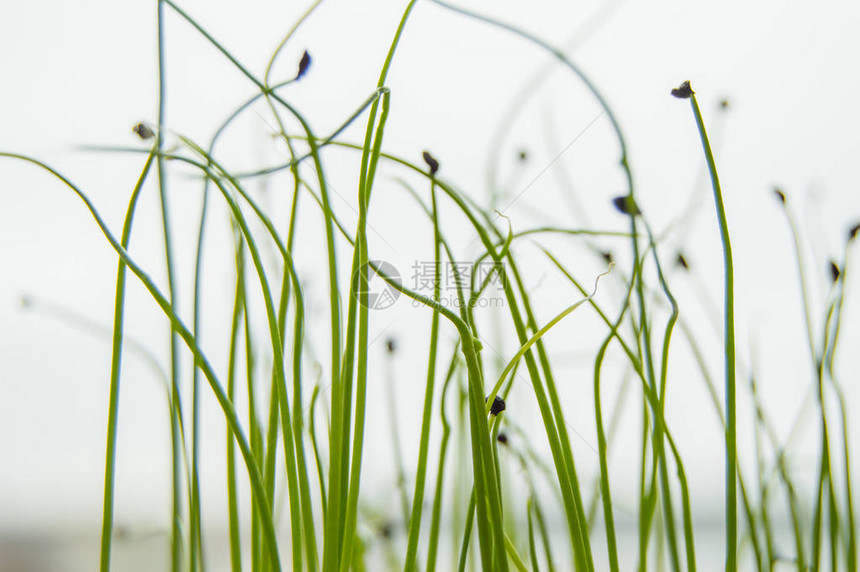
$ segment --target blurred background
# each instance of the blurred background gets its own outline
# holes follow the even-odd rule
[[[813,380],[791,235],[773,189],[780,186],[799,222],[817,333],[830,287],[829,258],[841,260],[848,228],[860,218],[856,168],[860,147],[860,79],[853,65],[860,50],[860,4],[845,3],[625,1],[523,2],[460,2],[462,6],[526,29],[570,55],[605,96],[626,135],[639,205],[662,241],[659,255],[668,266],[682,250],[691,272],[673,271],[673,288],[718,381],[721,377],[722,254],[703,154],[689,104],[668,95],[683,79],[692,81],[715,149],[735,252],[738,347],[746,373],[755,364],[762,398],[783,439],[799,414],[803,424],[792,460],[802,483],[816,478],[817,433],[808,399]],[[78,199],[57,181],[29,164],[0,158],[0,570],[93,570],[97,562],[101,519],[116,256]],[[441,162],[440,175],[482,205],[496,203],[516,230],[549,225],[626,231],[628,222],[610,203],[626,189],[610,121],[581,82],[544,51],[519,37],[420,0],[407,25],[390,73],[391,107],[383,149],[419,164],[426,149]],[[156,2],[43,1],[5,3],[0,20],[0,150],[32,155],[49,163],[85,191],[117,235],[145,154],[93,152],[91,146],[149,148],[130,131],[137,122],[157,122]],[[124,357],[119,431],[116,570],[166,559],[170,510],[170,436],[161,371],[169,369],[168,323],[137,282],[129,280],[126,332],[145,352],[128,349]],[[293,77],[304,49],[313,57],[306,77],[282,92],[322,137],[332,132],[370,96],[406,2],[325,0],[294,36],[272,68],[272,83]],[[371,394],[381,398],[368,426],[364,488],[365,501],[380,511],[395,510],[386,378],[395,379],[397,427],[408,467],[417,447],[429,313],[401,298],[393,308],[371,313]],[[258,91],[189,24],[165,9],[167,146],[180,134],[204,145],[231,112]],[[724,460],[720,425],[686,346],[681,341],[673,355],[667,418],[685,458],[697,520],[714,528],[716,556],[720,555]],[[184,0],[180,5],[260,78],[284,34],[308,7],[306,3]],[[576,460],[590,481],[598,469],[590,372],[605,329],[585,307],[548,335],[547,344],[557,353]],[[432,227],[396,180],[404,171],[387,165],[379,174],[370,220],[370,257],[391,262],[409,286],[420,261],[432,260]],[[219,203],[213,211],[205,261],[203,345],[219,372],[225,370],[234,276],[227,211]],[[300,214],[296,263],[307,282],[309,364],[327,353],[325,253],[318,208],[307,199]],[[215,157],[239,173],[284,162],[286,152],[273,133],[274,120],[265,102],[257,102],[227,131]],[[201,185],[188,170],[171,167],[170,197],[183,317],[189,317]],[[213,538],[226,518],[223,419],[212,396],[205,392],[202,494]],[[152,175],[141,199],[130,251],[161,286],[165,285],[158,193]],[[624,441],[624,424],[637,431],[637,399],[628,398],[631,417],[623,423],[611,466],[618,485],[619,524],[635,524],[639,443]],[[520,250],[541,320],[547,320],[580,296],[553,274],[530,241]],[[858,346],[860,342],[860,291],[850,279],[839,367],[850,410],[860,405]],[[348,229],[355,226],[357,154],[329,147],[323,154],[337,212]],[[603,267],[574,242],[545,240],[588,284]],[[465,220],[443,204],[449,239],[463,261],[481,253]],[[275,180],[250,185],[278,222],[287,221],[288,193]],[[515,388],[517,422],[534,428],[540,421],[527,387]],[[740,441],[748,443],[753,416],[747,390],[739,397]],[[500,334],[492,348],[503,364],[517,350],[514,341]],[[363,115],[341,138],[360,143],[367,118]],[[610,301],[622,287],[609,276],[599,294]],[[426,182],[410,179],[426,197]]]

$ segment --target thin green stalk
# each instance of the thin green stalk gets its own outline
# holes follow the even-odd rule
[[[768,514],[766,498],[766,488],[762,476],[763,470],[760,437],[761,425],[756,421],[754,428],[754,440],[756,447],[758,489],[762,495],[759,508],[762,524],[762,531],[765,537],[765,554],[762,549],[757,532],[759,528],[756,523],[755,509],[747,493],[742,467],[738,464],[738,483],[752,546],[760,567],[763,562],[774,562],[774,546],[773,531]],[[711,377],[702,350],[696,340],[697,337],[688,323],[684,319],[679,319],[678,323],[683,335],[687,341],[697,366],[701,373],[719,421],[725,432],[726,422],[716,390],[716,386]],[[750,374],[750,386],[752,394],[756,393],[754,376]]]
[[[754,421],[754,441],[756,457],[756,476],[760,499],[759,511],[765,536],[766,558],[767,565],[763,568],[772,571],[775,559],[775,551],[774,542],[768,507],[768,492],[765,485],[764,474],[765,459],[762,444],[761,426],[757,417]],[[756,370],[754,358],[756,353],[752,352],[753,356],[749,378],[750,391],[753,396],[757,395]]]
[[[367,285],[366,216],[375,168],[379,155],[383,129],[388,107],[388,90],[383,91],[383,112],[377,128],[377,135],[371,157],[371,144],[379,101],[372,104],[367,125],[359,178],[359,218],[352,269],[351,295],[349,301],[343,370],[332,390],[333,421],[331,430],[332,442],[329,487],[329,513],[325,527],[325,545],[323,569],[327,571],[347,568],[351,560],[357,506],[363,439],[364,399],[367,361]],[[352,374],[356,319],[356,304],[359,291],[364,303],[358,313],[358,370],[356,403],[355,438],[352,457],[352,475],[349,468],[349,437],[350,431]],[[389,50],[378,83],[378,89],[382,89],[395,51],[407,19],[414,4],[414,0],[406,8]]]
[[[816,387],[820,413],[821,434],[818,491],[813,511],[813,530],[811,564],[813,568],[818,569],[821,556],[821,533],[824,508],[823,503],[825,493],[831,507],[835,508],[834,489],[831,477],[832,471],[830,464],[830,439],[825,408],[824,387],[824,362],[828,340],[829,320],[832,315],[832,305],[824,326],[824,339],[822,345],[821,354],[819,354],[814,337],[814,327],[811,314],[812,309],[810,297],[806,285],[804,262],[800,241],[800,234],[797,223],[785,203],[784,195],[780,194],[790,229],[795,252],[800,287],[811,362],[816,376]],[[827,490],[823,490],[826,482]],[[832,557],[836,557],[835,552]]]
[[[278,397],[278,385],[276,381],[274,371],[272,371],[269,395],[269,410],[265,443],[262,443],[262,434],[260,441],[260,452],[266,457],[262,460],[264,480],[270,508],[277,517],[278,512],[275,507],[277,474],[276,473],[276,463],[277,457],[280,414],[280,403]],[[281,301],[288,297],[282,286]],[[284,331],[280,329],[281,340],[284,340]],[[262,568],[264,572],[268,572],[264,563]],[[252,352],[248,351],[245,353],[250,357]],[[282,323],[279,318],[279,325]],[[249,374],[248,379],[252,379]],[[259,544],[255,542],[255,546]]]
[[[235,471],[235,442],[232,434],[228,428],[226,437],[227,441],[227,469],[228,503],[230,549],[231,567],[232,572],[241,572],[242,567],[240,529],[238,506],[238,494]],[[240,246],[237,250],[236,262],[237,274],[236,289],[231,327],[228,366],[227,394],[230,401],[234,404],[236,368],[238,349],[239,326],[244,310],[244,263],[243,250]]]
[[[296,295],[297,305],[294,340],[293,375],[293,433],[296,437],[294,441],[302,509],[303,534],[305,542],[304,548],[307,556],[309,570],[318,569],[316,542],[303,439],[303,420],[301,386],[301,347],[303,335],[303,303],[300,289],[296,280]],[[279,133],[286,143],[291,157],[290,168],[293,179],[293,197],[287,235],[287,251],[292,251],[301,179],[298,172],[298,164],[291,140],[287,135],[283,122],[267,90],[264,94],[279,127]],[[274,468],[276,453],[275,443],[277,439],[278,396],[276,380],[273,375],[267,469],[272,488],[274,484]],[[278,317],[279,332],[282,340],[285,339],[285,323],[290,290],[290,279],[296,272],[285,263]],[[264,76],[264,83],[268,86],[270,73],[275,60],[283,48],[298,28],[320,4],[319,0],[309,7],[284,38],[271,57]]]
[[[277,442],[279,429],[280,412],[279,387],[274,370],[271,377],[268,430],[265,449],[265,471],[267,490],[271,503],[274,503],[276,479]],[[282,351],[285,347],[286,333],[286,319],[291,289],[289,269],[285,258],[284,263],[279,302],[277,325]],[[292,162],[291,172],[293,179],[293,199],[288,230],[288,243],[292,240],[300,181],[298,173],[298,165]],[[280,133],[287,142],[287,147],[292,159],[296,157],[291,143],[286,136],[282,120],[267,93],[262,93],[266,98],[280,129]],[[300,427],[293,426],[294,434],[299,436],[303,433],[300,428],[301,410],[301,400],[294,397],[294,406],[299,410],[299,417],[293,421]],[[305,535],[309,565],[313,569],[311,562],[315,557],[315,550],[311,547],[313,537]],[[273,59],[267,69],[265,81],[268,85],[268,75]],[[308,478],[299,476],[300,482],[306,482]],[[300,378],[295,378],[293,384],[300,384]],[[299,437],[295,442],[298,447],[302,441]],[[297,312],[296,317],[298,328],[300,317]],[[297,460],[304,458],[297,454]],[[299,475],[305,475],[300,469]],[[273,60],[278,54],[276,50]],[[303,514],[308,510],[303,508]],[[291,31],[284,41],[291,35]],[[286,249],[291,250],[289,244]],[[308,539],[311,544],[307,544]]]
[[[734,312],[734,277],[732,252],[725,209],[715,162],[695,93],[691,93],[690,100],[708,165],[719,223],[724,256],[725,334],[726,417],[727,421],[726,434],[726,571],[734,571],[737,567],[737,435]]]
[[[533,571],[539,572],[540,568],[537,557],[537,549],[535,541],[534,529],[532,515],[533,509],[532,504],[532,500],[531,496],[527,501],[527,520],[528,530],[529,552],[529,556]]]
[[[382,111],[371,146],[372,129],[375,119],[375,106],[371,110],[362,162],[358,196],[359,212],[353,261],[342,376],[342,395],[336,400],[333,394],[333,402],[342,402],[342,433],[343,451],[347,453],[351,422],[351,391],[356,348],[357,352],[355,411],[351,465],[348,470],[344,466],[342,492],[346,499],[342,521],[333,523],[340,536],[326,540],[339,542],[339,551],[331,560],[324,560],[324,569],[345,571],[351,563],[355,532],[361,466],[363,453],[367,365],[369,285],[366,225],[375,164],[377,160],[389,107],[389,94],[383,94]],[[347,465],[348,457],[343,453],[343,458],[333,457],[331,465]],[[330,483],[330,493],[337,487],[333,474]],[[329,504],[333,511],[339,506],[330,499]]]
[[[368,259],[366,231],[368,210],[389,107],[389,94],[387,90],[382,94],[382,111],[377,125],[376,114],[379,103],[378,99],[372,104],[367,125],[361,162],[358,197],[359,212],[352,274],[353,278],[348,317],[342,393],[345,408],[341,415],[344,421],[343,432],[339,438],[343,440],[345,451],[349,433],[349,403],[352,374],[353,346],[351,342],[355,333],[355,306],[359,296],[362,303],[358,313],[358,344],[354,438],[351,467],[348,478],[342,480],[347,487],[342,494],[348,494],[343,521],[333,523],[341,533],[341,537],[327,535],[327,541],[339,541],[340,553],[331,554],[327,550],[323,569],[345,571],[351,562],[355,531],[363,449],[369,315],[368,310]],[[392,61],[415,0],[411,0],[406,7],[390,46],[378,80],[377,89],[383,89]],[[328,503],[336,518],[340,515],[340,495]],[[339,485],[333,477],[330,482],[330,493]],[[343,463],[347,463],[347,455],[341,454]]]
[[[473,507],[470,511],[476,510],[483,516],[478,519],[479,548],[484,565],[506,567],[507,563],[500,537],[502,528],[501,499],[498,494],[499,483],[492,451],[487,450],[491,437],[483,432],[487,429],[485,421],[486,414],[480,397],[484,395],[480,357],[480,347],[476,347],[474,324],[461,287],[462,281],[457,265],[453,263],[452,267],[460,309],[460,319],[452,319],[460,335],[460,342],[463,346],[463,354],[466,359],[468,387],[466,392],[471,430],[469,432],[472,447],[473,483]],[[434,299],[429,305],[450,319],[454,316],[452,312],[441,312],[443,307]],[[439,234],[439,242],[444,246],[450,261],[454,262],[454,257],[444,238]],[[471,520],[464,541],[463,552],[465,553],[471,529]]]
[[[650,531],[650,525],[654,510],[654,504],[651,500],[648,493],[647,478],[648,473],[647,468],[648,438],[650,424],[647,403],[643,398],[642,409],[642,425],[641,460],[639,484],[639,528],[638,532],[639,548],[639,560],[638,571],[643,572],[647,571],[648,561],[647,556]]]
[[[317,471],[319,490],[320,488],[320,500],[322,509],[323,521],[325,521],[326,515],[326,485],[324,477],[324,471],[318,444],[315,420],[315,407],[318,402],[319,392],[319,384],[315,385],[310,399],[309,412],[309,432]]]
[[[199,483],[200,410],[199,371],[195,363],[192,369],[192,433],[191,496],[190,517],[193,521],[191,526],[193,550],[191,551],[192,561],[196,550],[200,561],[199,568],[205,570],[204,550],[203,546]],[[192,333],[198,340],[200,336],[200,311],[203,252],[203,247],[205,236],[208,201],[208,179],[203,194],[197,240],[195,259],[193,300]],[[192,562],[191,571],[197,570],[197,562]]]
[[[615,441],[616,436],[622,419],[630,382],[630,371],[628,368],[623,375],[619,391],[614,402],[610,418],[608,430],[600,429],[605,434],[607,463],[609,457],[610,449]],[[596,520],[598,501],[602,504],[601,481],[601,474],[595,480],[592,496],[587,509],[587,516],[589,527],[589,532],[593,531]]]
[[[475,490],[473,487],[466,514],[466,520],[459,555],[457,572],[464,572],[465,570],[469,544],[472,533],[472,529],[475,516],[475,507],[476,503],[475,496]]]
[[[292,433],[284,428],[285,447],[289,446],[287,442],[292,441],[294,446],[295,469],[298,482],[304,548],[309,570],[316,570],[318,566],[315,530],[303,438],[302,381],[302,352],[304,336],[304,299],[296,270],[291,257],[297,213],[300,180],[296,166],[292,171],[294,182],[293,197],[289,222],[287,230],[287,241],[286,246],[279,245],[283,260],[283,274],[277,322],[278,326],[278,335],[283,347],[285,335],[286,316],[290,292],[295,298],[293,349],[292,361],[293,395]],[[271,475],[271,486],[274,486],[274,467],[277,432],[278,409],[290,407],[286,396],[287,389],[285,383],[279,383],[279,378],[273,371],[272,382],[272,397],[267,465],[267,473]],[[289,423],[290,415],[287,408],[280,416],[284,423]],[[275,237],[274,228],[267,222],[270,232]]]
[[[515,547],[506,533],[505,538],[505,547],[507,554],[511,560],[518,572],[527,572],[527,568],[521,558],[517,552]]]
[[[649,240],[649,246],[657,271],[661,289],[671,307],[671,314],[667,322],[662,347],[662,359],[660,367],[660,399],[661,407],[665,407],[666,391],[668,375],[668,364],[670,341],[674,328],[679,316],[678,305],[668,286],[657,252],[653,234],[649,225],[644,222]],[[664,512],[668,527],[668,534],[671,548],[674,542],[674,518],[671,500],[671,492],[669,484],[666,464],[664,460],[660,465],[661,477],[663,488]],[[692,522],[684,519],[684,529],[687,563],[688,569],[695,569],[695,554],[693,540]],[[674,566],[680,569],[680,566],[676,548],[671,554]],[[754,544],[757,553],[757,540]],[[754,535],[754,526],[750,530]]]
[[[292,374],[293,380],[293,402],[292,427],[288,430],[284,426],[290,426],[290,417],[286,383],[277,382],[278,393],[277,397],[281,408],[282,430],[287,448],[291,444],[294,449],[286,455],[288,460],[288,470],[292,471],[290,457],[294,459],[298,488],[305,556],[310,570],[318,569],[315,530],[303,439],[303,433],[301,384],[302,376],[301,370],[304,316],[304,304],[301,291],[295,270],[291,259],[286,262],[293,284],[292,290],[296,298],[295,311],[295,328],[293,338]]]
[[[673,570],[680,571],[680,561],[678,552],[675,527],[663,445],[662,427],[657,418],[662,418],[665,402],[663,388],[658,386],[654,366],[648,312],[646,307],[642,266],[645,257],[640,258],[637,224],[637,213],[631,209],[629,216],[631,228],[631,239],[634,270],[632,275],[639,307],[639,322],[638,327],[640,335],[636,338],[640,356],[652,390],[659,395],[661,412],[659,416],[655,415],[655,421],[651,439],[652,456],[651,483],[646,499],[644,536],[645,542],[641,544],[645,551],[641,553],[641,565],[646,567],[647,541],[650,530],[650,519],[654,512],[658,496],[663,502],[663,521],[666,527],[666,537]],[[658,494],[657,487],[659,482],[663,494]],[[645,456],[643,447],[643,463]]]
[[[830,438],[824,399],[824,392],[825,362],[830,342],[831,325],[834,315],[837,300],[833,299],[828,306],[823,328],[823,340],[821,354],[818,360],[819,394],[819,400],[822,422],[822,469],[828,482],[828,528],[830,543],[830,550],[831,566],[833,571],[837,570],[839,559],[838,547],[840,530],[840,518],[836,502],[836,493],[833,478],[833,468],[831,464]]]
[[[116,448],[118,425],[120,378],[122,351],[125,296],[126,263],[120,258],[117,271],[112,348],[109,406],[106,449],[102,532],[100,554],[100,572],[109,572],[111,563],[111,551],[113,531],[114,495],[116,468]],[[142,188],[155,156],[155,147],[148,156],[137,182],[132,192],[123,225],[121,244],[123,248],[128,248],[136,205]]]
[[[842,323],[846,284],[848,273],[849,250],[853,243],[857,233],[852,230],[846,243],[845,250],[842,260],[841,273],[839,280],[840,289],[836,304],[836,313],[829,351],[825,353],[827,372],[836,393],[840,409],[843,449],[843,461],[846,514],[848,529],[847,550],[846,559],[849,570],[855,570],[857,566],[857,549],[851,473],[851,466],[847,409],[846,402],[842,386],[838,383],[834,370],[835,357]]]
[[[493,567],[493,561],[500,571],[507,571],[507,562],[503,537],[503,522],[501,512],[501,500],[490,447],[490,437],[486,422],[483,384],[481,370],[478,360],[478,353],[472,333],[468,326],[463,324],[460,331],[460,336],[467,367],[469,388],[468,394],[473,456],[473,466],[478,527],[482,556],[482,566]]]
[[[242,304],[243,328],[245,352],[245,382],[248,405],[248,417],[250,445],[258,467],[262,464],[264,455],[262,437],[257,412],[254,372],[256,363],[253,338],[251,328],[247,295],[243,295]],[[253,499],[251,506],[251,569],[257,571],[263,570],[263,558],[262,517],[257,505],[262,499]],[[236,257],[245,257],[244,241],[237,241]],[[269,507],[273,507],[274,501],[274,486],[271,491],[267,488],[267,500]]]
[[[443,431],[440,445],[439,460],[437,466],[436,482],[430,528],[430,535],[428,543],[428,550],[426,572],[434,572],[435,568],[438,549],[439,531],[440,527],[444,484],[444,473],[447,447],[451,432],[451,427],[446,415],[445,410],[447,391],[458,365],[458,358],[459,342],[455,346],[448,370],[443,385],[440,406],[440,417]]]
[[[776,470],[782,480],[785,487],[790,513],[795,546],[795,559],[799,570],[806,570],[806,563],[799,500],[785,461],[786,447],[780,447],[775,432],[767,420],[756,387],[752,387],[752,393],[756,414],[756,422],[758,426],[764,428],[776,455]]]
[[[822,455],[820,463],[817,490],[813,512],[812,549],[810,564],[813,570],[820,570],[821,548],[822,510],[824,497],[827,493],[824,485],[827,477],[826,470],[826,465],[822,450]]]
[[[454,570],[458,569],[459,555],[459,547],[467,517],[468,497],[466,493],[472,489],[468,471],[454,471],[449,511],[451,523],[448,536],[451,548],[448,552],[449,556],[447,569]],[[468,443],[465,437],[467,433],[463,430],[466,425],[465,413],[466,393],[465,370],[461,366],[456,384],[456,400],[454,409],[456,428],[451,431],[456,438],[456,446],[454,462],[454,466],[465,466],[468,462]]]
[[[501,463],[499,457],[499,446],[498,437],[501,426],[502,418],[501,414],[491,414],[488,421],[491,439],[491,450],[493,465],[495,470],[494,472],[499,490],[502,490],[501,473]],[[514,377],[517,374],[515,370],[511,376],[503,394],[503,399],[507,397],[507,392],[510,388]]]
[[[290,258],[285,265],[289,268],[290,278],[293,282],[293,291],[296,299],[295,322],[295,328],[293,338],[293,440],[295,448],[296,469],[299,483],[299,491],[301,499],[304,547],[309,570],[318,570],[318,559],[315,529],[308,474],[303,438],[304,433],[301,389],[302,385],[302,375],[301,371],[304,321],[304,301],[296,271]],[[283,408],[286,404],[286,386],[279,386],[284,393],[283,398],[279,400]],[[281,417],[288,416],[286,410]],[[290,230],[294,227],[291,221]]]
[[[594,385],[595,425],[597,430],[600,471],[600,495],[602,501],[610,568],[614,572],[619,570],[616,535],[609,482],[609,474],[607,454],[607,443],[603,427],[603,422],[600,391],[600,375],[601,367],[605,354],[612,339],[611,335],[606,337],[598,352],[595,362],[594,371]],[[613,332],[617,331],[617,327],[624,316],[623,312],[613,326]]]
[[[536,500],[533,506],[538,525],[538,529],[541,537],[547,563],[547,568],[548,572],[554,572],[555,569],[549,537],[548,528],[541,508],[539,503]]]
[[[176,287],[173,260],[169,210],[164,159],[161,153],[164,142],[166,95],[166,82],[164,36],[163,1],[159,0],[157,4],[157,48],[158,70],[158,107],[155,146],[157,153],[157,171],[169,300],[173,307],[176,303]],[[176,572],[180,571],[182,537],[181,524],[182,513],[181,506],[181,466],[179,441],[185,439],[178,429],[177,414],[174,409],[171,419],[173,497],[171,539],[171,569]],[[178,342],[175,334],[171,329],[170,338],[171,383],[173,390],[173,403],[176,408],[179,403],[179,367]],[[199,546],[196,542],[199,522],[198,513],[190,514],[190,528],[189,551],[191,572],[196,572],[196,557]],[[194,482],[198,481],[194,469],[194,453],[192,449],[192,489],[190,493],[192,509],[200,508],[194,506]]]
[[[765,494],[760,498],[763,531],[765,539],[767,554],[763,553],[758,536],[758,532],[753,504],[747,492],[742,468],[739,464],[737,476],[743,508],[749,532],[749,536],[756,559],[760,570],[767,555],[767,561],[772,563],[773,545],[772,529],[767,513]],[[701,372],[721,425],[725,431],[726,424],[716,392],[715,386],[708,371],[701,351],[690,328],[682,319],[678,321],[683,334],[687,339],[697,364]],[[756,446],[759,452],[759,428],[756,423],[755,436]],[[759,489],[763,491],[761,475],[759,475]],[[751,380],[752,393],[755,393],[755,382]],[[760,459],[760,451],[756,456]]]
[[[432,316],[430,335],[430,343],[421,432],[419,440],[419,455],[416,470],[415,483],[411,513],[408,523],[408,531],[407,550],[404,567],[404,572],[410,572],[417,569],[416,563],[418,543],[424,499],[424,489],[429,445],[430,429],[435,381],[435,372],[439,330],[439,314],[434,312]],[[432,214],[434,237],[434,299],[439,301],[441,296],[441,243],[439,229],[439,215],[437,206],[435,182],[431,177],[431,190]]]
[[[611,504],[611,495],[608,478],[607,444],[603,428],[602,415],[602,410],[600,402],[600,376],[601,366],[606,352],[613,337],[617,335],[617,330],[627,311],[634,281],[630,280],[624,304],[615,323],[611,324],[606,320],[610,327],[610,331],[601,346],[595,360],[594,385],[596,424],[598,439],[598,451],[600,466],[600,485],[601,495],[604,511],[604,520],[607,537],[607,546],[610,563],[610,567],[613,571],[618,570],[618,564],[617,547],[613,514]],[[546,254],[569,279],[573,280],[572,276],[564,268],[549,252],[545,250]],[[596,303],[590,297],[589,302],[596,307]],[[585,295],[585,290],[580,287],[580,291]],[[575,283],[579,288],[579,283]]]
[[[397,393],[391,365],[389,361],[386,368],[386,399],[388,407],[388,412],[389,427],[388,432],[391,439],[391,446],[396,474],[396,487],[399,495],[402,523],[405,531],[410,525],[410,506],[407,489],[407,480],[400,439],[400,431],[397,420]]]
[[[300,493],[304,543],[304,548],[310,570],[317,569],[317,553],[313,519],[303,441],[303,433],[301,385],[301,355],[302,351],[304,304],[296,272],[290,257],[286,253],[292,251],[298,208],[299,187],[302,182],[298,173],[298,164],[291,161],[291,171],[294,183],[293,188],[293,196],[287,232],[286,246],[282,248],[283,254],[283,273],[277,321],[279,337],[283,346],[285,339],[286,316],[291,292],[296,296],[295,329],[293,344],[293,422],[292,433],[296,436],[294,443]],[[281,391],[276,373],[272,371],[269,423],[266,451],[266,476],[270,499],[274,499],[275,473],[279,412],[279,408],[287,403],[279,398]],[[273,106],[273,111],[291,155],[295,160],[295,153],[278,114]]]

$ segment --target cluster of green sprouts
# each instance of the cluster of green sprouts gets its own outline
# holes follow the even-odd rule
[[[46,164],[21,154],[1,154],[37,165],[59,179],[81,199],[119,257],[116,282],[100,566],[103,572],[111,568],[121,361],[124,348],[125,291],[129,272],[146,288],[170,322],[171,366],[167,374],[172,442],[171,566],[173,571],[207,569],[200,491],[200,396],[206,390],[216,397],[226,423],[230,565],[233,570],[363,570],[378,567],[366,558],[373,539],[362,533],[361,479],[365,439],[369,358],[369,281],[372,272],[432,314],[417,459],[411,471],[399,457],[405,546],[389,555],[388,566],[405,569],[563,570],[594,571],[603,561],[615,572],[634,560],[642,571],[655,565],[677,571],[697,569],[694,517],[684,462],[665,415],[670,343],[677,325],[699,358],[703,353],[673,297],[652,229],[638,206],[623,133],[602,94],[566,55],[539,39],[509,25],[432,0],[434,5],[506,30],[546,50],[583,83],[603,109],[617,137],[628,191],[613,202],[630,222],[626,232],[544,227],[517,232],[443,178],[439,160],[425,152],[423,165],[381,150],[391,97],[385,79],[415,2],[408,4],[382,67],[377,88],[336,131],[321,138],[284,93],[313,67],[306,51],[295,78],[270,83],[272,65],[298,26],[320,3],[315,2],[275,51],[264,78],[257,78],[173,0],[158,0],[159,114],[155,125],[134,128],[139,137],[152,143],[131,196],[120,236],[115,235],[82,190]],[[734,571],[743,562],[758,570],[772,570],[780,562],[817,570],[829,556],[833,568],[857,569],[845,398],[833,370],[844,305],[849,236],[843,261],[833,264],[833,288],[824,312],[824,331],[815,334],[810,300],[803,289],[821,430],[819,482],[811,502],[806,502],[788,464],[791,441],[780,442],[757,395],[755,375],[747,379],[755,408],[756,476],[752,479],[738,462],[737,389],[732,251],[716,166],[695,94],[687,81],[670,94],[689,101],[709,169],[724,255],[724,403],[704,359],[697,360],[725,431],[725,568]],[[223,122],[206,146],[181,136],[178,149],[165,148],[164,23],[166,9],[196,30],[260,91]],[[376,174],[382,163],[424,179],[426,192],[402,185],[419,204],[432,230],[436,277],[433,295],[410,290],[378,267],[369,251],[367,230]],[[582,306],[590,307],[606,326],[593,364],[593,392],[599,471],[592,488],[577,469],[564,410],[544,337],[557,323]],[[570,282],[572,298],[554,317],[542,323],[535,314],[514,247],[521,237],[560,234],[587,246],[599,260],[607,256],[596,241],[609,239],[630,244],[631,267],[607,269],[627,290],[613,311],[595,297],[600,276],[584,284],[548,249],[547,262]],[[642,400],[641,454],[637,545],[620,546],[608,463],[619,407],[605,417],[601,386],[605,355],[612,345],[619,347]],[[207,204],[220,199],[230,210],[236,274],[227,371],[217,372],[199,345],[202,252],[207,230]],[[324,380],[304,371],[307,325],[301,278],[293,262],[300,197],[311,197],[323,220],[328,273],[330,356]],[[175,308],[177,273],[173,254],[166,173],[169,163],[195,169],[203,183],[191,321],[183,321]],[[218,139],[230,123],[259,99],[269,106],[289,155],[286,163],[251,173],[231,173],[215,158]],[[441,264],[456,261],[438,210],[441,200],[453,205],[474,233],[484,252],[473,264],[491,263],[493,271],[481,282],[457,280],[455,309],[439,302]],[[128,252],[136,209],[146,179],[157,177],[163,219],[167,288],[163,291]],[[518,349],[498,371],[484,360],[474,305],[494,277],[499,280]],[[358,219],[355,229],[347,229],[332,208],[322,153],[330,145],[360,154],[357,193]],[[551,456],[547,464],[527,439],[509,439],[523,431],[503,406],[516,377],[529,380]],[[292,197],[288,226],[278,230],[247,188],[247,181],[288,171]],[[262,365],[271,380],[263,396],[252,372],[252,323],[247,300],[259,289],[272,361]],[[781,545],[772,517],[779,490],[783,491],[794,542]],[[506,465],[518,469],[528,485],[523,496],[506,495]],[[778,192],[796,241],[801,285],[806,281],[796,225],[783,193]],[[339,138],[347,126],[366,121],[365,140],[355,145]],[[276,480],[283,470],[287,521],[278,526]],[[182,350],[194,357],[193,377],[186,381],[178,369]],[[560,513],[551,510],[536,490],[545,484],[555,492]],[[266,269],[261,248],[277,249],[279,273]],[[249,398],[247,416],[234,407],[244,378]],[[462,443],[463,462],[449,462],[451,437]],[[239,504],[240,481],[248,482],[252,505]],[[349,284],[338,280],[344,254],[349,257]],[[565,534],[551,534],[549,521],[560,515]],[[443,328],[456,332],[456,345],[445,347]],[[242,510],[250,523],[249,541],[240,525]],[[654,285],[642,270],[652,265],[658,283]],[[431,430],[441,430],[441,440],[431,448]],[[320,409],[328,412],[328,425],[319,427]],[[180,400],[190,380],[191,404]],[[833,395],[840,410],[825,409]],[[596,537],[607,553],[598,555]]]

